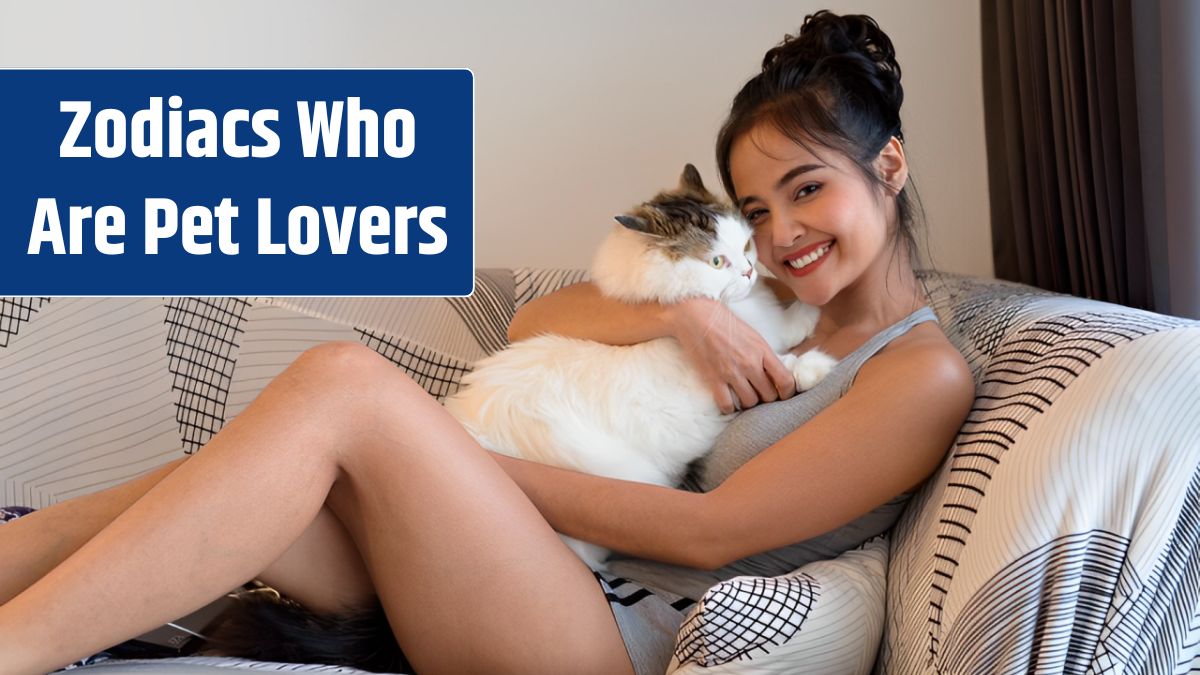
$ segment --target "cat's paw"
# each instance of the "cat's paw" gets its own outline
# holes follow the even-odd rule
[[[838,362],[831,356],[817,349],[812,349],[799,356],[788,354],[780,357],[784,364],[792,373],[795,379],[798,391],[808,391],[823,379]]]

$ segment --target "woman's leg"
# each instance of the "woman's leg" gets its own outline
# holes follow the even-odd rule
[[[266,388],[256,401],[216,436],[201,453],[179,466],[73,555],[0,610],[0,672],[41,672],[162,623],[201,605],[267,567],[294,544],[326,503],[353,535],[406,654],[423,675],[445,672],[629,672],[630,666],[608,607],[590,571],[565,547],[514,483],[439,405],[380,356],[359,345],[333,344],[310,350]]]
[[[324,506],[301,536],[282,555],[255,577],[280,592],[287,598],[298,602],[315,613],[333,613],[366,606],[375,600],[376,593],[360,552],[344,526],[330,508]]]
[[[71,555],[186,459],[180,458],[122,484],[94,493],[59,503],[5,524],[0,529],[0,551],[4,551],[4,563],[0,571],[0,605],[13,598]],[[365,604],[374,598],[374,590],[358,550],[342,524],[328,508],[323,508],[298,540],[279,558],[258,575],[261,580],[315,612],[333,612]]]
[[[0,549],[3,553],[3,566],[0,570],[0,605],[14,597],[68,557],[183,461],[181,458],[118,486],[56,504],[0,526]]]

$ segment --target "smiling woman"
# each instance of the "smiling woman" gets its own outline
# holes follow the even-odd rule
[[[901,147],[899,70],[888,38],[870,17],[819,12],[807,18],[798,35],[767,53],[762,70],[739,93],[717,147],[729,195],[754,222],[763,264],[779,276],[785,292],[822,308],[814,336],[795,350],[821,348],[844,358],[814,387],[798,397],[773,385],[782,362],[765,340],[715,299],[630,303],[597,295],[594,286],[578,286],[526,304],[509,329],[514,339],[552,332],[620,345],[673,336],[722,409],[768,403],[741,414],[675,487],[619,480],[488,454],[436,401],[379,354],[361,344],[331,342],[306,351],[193,458],[92,500],[95,516],[85,524],[71,516],[79,501],[57,505],[7,526],[1,537],[28,542],[30,559],[9,577],[10,596],[0,608],[0,674],[44,671],[182,614],[256,575],[293,597],[318,597],[317,607],[363,609],[376,595],[398,643],[418,672],[627,673],[662,675],[673,655],[683,612],[717,584],[743,574],[773,575],[850,550],[894,524],[910,493],[935,469],[965,417],[975,391],[967,364],[939,329],[909,262],[906,165]],[[619,552],[604,572],[589,570],[554,531]],[[319,566],[309,565],[313,549],[339,552]],[[106,617],[112,598],[121,598],[124,614]],[[127,556],[132,541],[148,555]],[[746,253],[741,242],[726,259]]]
[[[828,306],[840,289],[869,272],[879,273],[873,268],[880,259],[885,265],[893,249],[888,245],[889,235],[900,229],[895,208],[889,210],[876,187],[864,179],[856,164],[844,155],[827,149],[818,154],[793,140],[771,123],[759,124],[732,144],[729,173],[742,192],[735,194],[738,206],[754,228],[760,262],[794,291],[797,297],[806,303],[825,306],[827,312],[838,310]],[[871,169],[893,193],[906,182],[907,168],[900,143],[894,138],[878,153]],[[908,245],[907,239],[895,243],[901,250]],[[790,282],[812,276],[804,284]],[[903,269],[894,267],[893,272],[903,273]]]
[[[759,262],[775,276],[778,296],[821,307],[815,334],[790,350],[799,355],[818,348],[842,359],[820,385],[780,402],[770,382],[778,360],[758,336],[718,304],[695,300],[662,306],[612,303],[583,284],[527,304],[509,330],[514,340],[545,331],[616,343],[665,336],[678,338],[722,407],[749,407],[722,434],[709,454],[693,465],[679,488],[700,494],[705,536],[693,546],[707,552],[702,570],[656,561],[635,548],[636,535],[611,526],[612,514],[635,521],[655,512],[655,499],[630,495],[607,508],[609,519],[587,513],[578,495],[583,487],[514,474],[557,530],[629,553],[609,559],[607,579],[628,594],[644,589],[646,600],[613,608],[639,673],[660,672],[675,636],[667,626],[683,618],[679,603],[700,598],[713,585],[741,575],[774,576],[851,549],[894,524],[912,492],[939,463],[972,402],[974,385],[962,357],[940,330],[912,268],[916,250],[899,111],[903,96],[892,43],[870,17],[818,13],[807,18],[800,32],[766,54],[762,71],[739,92],[717,141],[717,159],[726,190],[753,229]],[[631,326],[623,336],[611,326]]]

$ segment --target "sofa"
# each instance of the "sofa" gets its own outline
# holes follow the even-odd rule
[[[969,363],[977,384],[977,402],[941,466],[915,496],[893,531],[841,556],[775,579],[739,578],[712,588],[680,629],[672,673],[867,673],[896,674],[1045,672],[1186,673],[1200,665],[1200,323],[983,278],[922,272],[930,300],[946,333]],[[474,361],[506,345],[506,327],[517,306],[585,276],[581,270],[493,269],[478,271],[474,295],[461,298],[0,298],[0,503],[37,508],[114,484],[202,446],[304,349],[328,340],[355,340],[375,348],[438,398],[451,394]],[[201,656],[143,662],[104,659],[102,655],[80,671],[201,673],[234,670],[357,672],[316,664],[279,665]]]

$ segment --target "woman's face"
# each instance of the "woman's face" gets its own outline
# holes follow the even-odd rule
[[[731,177],[739,200],[737,206],[753,228],[758,257],[771,272],[790,287],[801,301],[813,305],[824,305],[890,254],[889,225],[882,196],[863,176],[857,166],[839,152],[826,150],[818,157],[770,125],[759,125],[733,143],[730,156]]]

